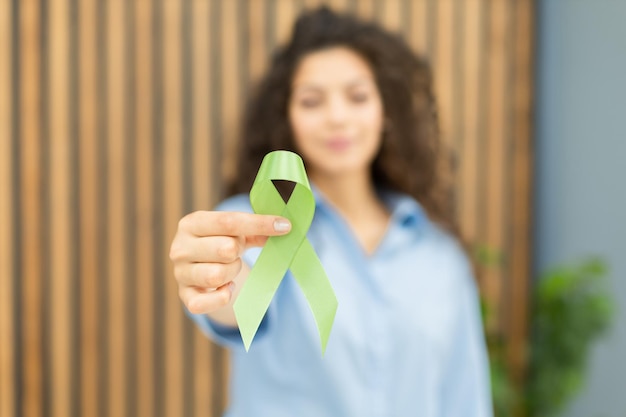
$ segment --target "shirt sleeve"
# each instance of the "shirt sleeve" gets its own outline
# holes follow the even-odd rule
[[[441,393],[442,417],[492,417],[493,412],[487,351],[481,317],[478,291],[467,261],[462,281],[458,286],[457,303],[448,359],[444,373]]]
[[[192,314],[184,307],[186,315],[198,326],[201,331],[217,344],[232,349],[244,349],[244,345],[238,327],[226,326],[216,322],[204,314]],[[237,195],[222,202],[214,209],[217,211],[228,211],[253,212],[247,195]],[[255,342],[262,340],[270,326],[270,316],[275,315],[272,301],[261,323],[255,337]],[[242,258],[251,268],[260,254],[260,248],[253,248],[248,250],[243,254]]]

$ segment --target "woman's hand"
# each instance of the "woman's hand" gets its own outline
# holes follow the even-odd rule
[[[236,325],[232,305],[241,286],[248,275],[249,267],[242,262],[241,256],[246,248],[257,246],[263,246],[269,236],[282,235],[290,232],[291,226],[288,220],[278,216],[253,214],[237,212],[198,211],[181,218],[177,232],[170,249],[170,258],[174,264],[174,274],[178,284],[179,296],[189,311],[195,314],[208,314],[219,322]]]

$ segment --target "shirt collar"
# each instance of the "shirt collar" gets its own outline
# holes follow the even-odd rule
[[[406,228],[420,228],[428,220],[425,212],[421,205],[413,198],[409,195],[389,190],[382,190],[381,195],[384,202],[390,211],[392,216],[392,221]]]
[[[409,195],[387,189],[378,190],[382,200],[389,210],[391,214],[391,222],[397,224],[404,228],[411,229],[418,229],[428,221],[427,215],[421,205],[413,198]],[[327,212],[335,212],[335,210],[320,192],[313,182],[310,184],[315,201],[316,209]]]

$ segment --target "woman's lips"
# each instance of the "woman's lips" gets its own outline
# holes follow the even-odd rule
[[[332,138],[326,142],[326,146],[331,150],[337,152],[343,151],[347,150],[350,146],[351,145],[351,141],[349,139],[345,138]]]

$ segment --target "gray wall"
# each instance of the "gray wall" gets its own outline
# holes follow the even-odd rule
[[[618,302],[618,316],[611,334],[593,348],[588,380],[584,391],[564,415],[571,417],[626,417],[626,0],[538,0],[538,42],[537,81],[536,192],[535,271],[539,272],[555,264],[573,261],[590,254],[600,254],[611,267],[611,285]]]

